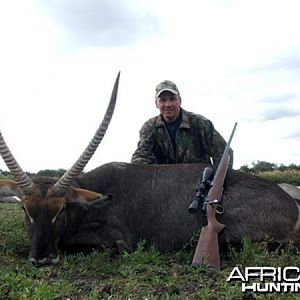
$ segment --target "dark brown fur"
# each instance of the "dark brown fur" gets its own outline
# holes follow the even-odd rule
[[[128,248],[134,248],[139,240],[143,239],[154,245],[161,250],[170,250],[179,249],[192,238],[193,234],[199,231],[202,225],[203,214],[191,215],[186,211],[194,195],[197,181],[206,165],[200,164],[162,165],[136,165],[124,163],[108,163],[78,178],[76,183],[79,187],[103,193],[109,193],[113,195],[113,200],[105,208],[93,209],[86,214],[82,223],[77,225],[78,229],[76,234],[66,239],[64,244],[70,246],[78,244],[87,245],[97,245],[112,244],[119,240],[125,241]],[[263,179],[230,169],[227,175],[223,200],[224,214],[217,217],[226,227],[221,236],[225,242],[238,243],[243,237],[247,236],[254,241],[272,241],[283,242],[291,238],[299,243],[299,232],[292,232],[298,217],[298,209],[295,201],[275,184]]]

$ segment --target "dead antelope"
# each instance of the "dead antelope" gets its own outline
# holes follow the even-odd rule
[[[119,249],[133,250],[140,240],[144,240],[162,250],[177,250],[190,241],[194,234],[198,232],[203,222],[203,214],[201,210],[195,215],[188,214],[187,210],[194,195],[197,182],[206,164],[154,165],[141,165],[119,162],[105,164],[83,175],[79,175],[101,141],[112,115],[117,93],[119,76],[118,75],[113,91],[109,107],[102,123],[89,145],[76,163],[57,181],[47,178],[32,180],[24,173],[9,150],[0,133],[0,152],[9,169],[16,176],[16,181],[0,181],[0,192],[4,189],[19,196],[25,212],[26,222],[31,243],[29,260],[36,266],[59,261],[58,248],[74,251],[83,251],[116,245]],[[292,239],[298,246],[300,238],[300,206],[298,200],[291,197],[275,184],[263,179],[234,170],[228,170],[222,202],[224,213],[218,216],[220,222],[227,225],[220,235],[220,241],[231,243],[239,243],[243,237],[248,237],[254,241],[284,242]]]

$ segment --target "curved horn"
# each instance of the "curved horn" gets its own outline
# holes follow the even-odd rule
[[[15,159],[7,145],[2,135],[1,130],[0,132],[0,152],[3,159],[12,174],[16,177],[16,181],[17,181],[20,187],[25,194],[29,193],[33,190],[35,186],[31,179],[29,177],[21,168],[18,163]]]
[[[114,110],[117,97],[118,86],[119,82],[120,72],[119,72],[116,79],[113,89],[110,101],[104,117],[100,125],[91,141],[79,158],[75,163],[55,184],[52,188],[52,192],[62,193],[66,191],[74,178],[78,176],[84,168],[94,153],[101,141],[104,136],[112,117]]]

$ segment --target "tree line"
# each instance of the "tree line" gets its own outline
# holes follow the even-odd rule
[[[241,166],[239,170],[249,174],[253,174],[255,175],[261,173],[277,171],[281,172],[290,171],[300,171],[300,165],[292,164],[285,166],[287,165],[281,164],[277,164],[264,161],[259,161],[259,160],[255,162],[254,163],[253,161],[251,166],[245,165]]]
[[[36,173],[26,172],[26,173],[29,177],[44,176],[52,177],[56,178],[60,178],[66,171],[65,169],[59,169],[55,170],[49,169],[44,169],[46,170],[41,170]],[[6,177],[11,178],[14,176],[8,171],[4,171],[0,169],[0,176],[2,177]]]
[[[244,165],[239,168],[240,171],[250,174],[254,174],[255,175],[260,173],[278,171],[282,172],[287,171],[300,171],[300,165],[293,164],[287,165],[272,163],[264,161],[258,161],[252,162],[252,165]],[[39,172],[35,173],[26,172],[30,177],[39,176],[60,177],[66,172],[66,171],[67,170],[59,168],[61,169],[54,170],[50,169],[40,170]],[[5,177],[13,177],[9,171],[4,171],[0,169],[0,176]]]

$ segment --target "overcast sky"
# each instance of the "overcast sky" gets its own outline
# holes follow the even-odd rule
[[[140,128],[145,121],[158,114],[154,101],[155,87],[159,82],[166,79],[174,81],[180,90],[183,108],[209,118],[227,141],[236,120],[238,125],[232,144],[235,153],[234,168],[260,160],[281,164],[300,164],[300,20],[299,16],[300,2],[289,0],[184,0],[101,0],[11,0],[0,2],[0,35],[1,39],[0,56],[0,129],[14,156],[25,171],[34,172],[44,169],[69,168],[81,154],[101,121],[107,106],[114,81],[119,69],[121,74],[117,106],[108,131],[97,151],[85,170],[90,170],[104,163],[114,161],[129,161],[137,145]],[[0,169],[8,170],[1,159]]]

